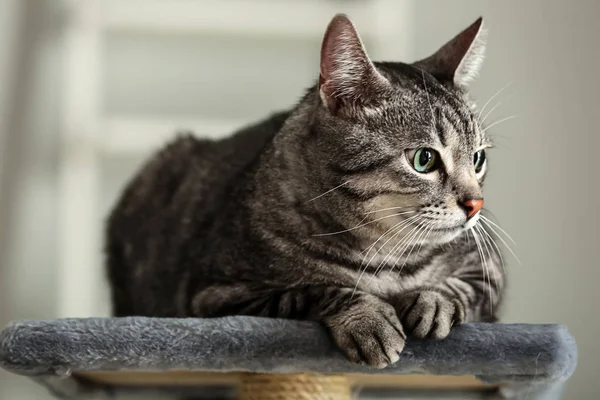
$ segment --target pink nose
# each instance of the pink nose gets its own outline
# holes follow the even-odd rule
[[[467,214],[467,218],[469,219],[478,213],[482,208],[484,203],[483,199],[472,199],[464,202],[463,204],[466,210]]]

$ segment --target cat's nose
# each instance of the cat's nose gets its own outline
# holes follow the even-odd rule
[[[467,214],[467,219],[469,219],[476,215],[482,208],[484,203],[483,199],[471,199],[463,202],[463,207],[464,207]]]

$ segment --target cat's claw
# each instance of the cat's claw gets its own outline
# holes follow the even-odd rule
[[[419,338],[430,337],[436,339],[443,339],[449,335],[452,326],[464,323],[465,309],[462,303],[458,300],[436,291],[430,290],[424,290],[410,293],[402,297],[399,301],[396,308],[403,325],[414,337]]]

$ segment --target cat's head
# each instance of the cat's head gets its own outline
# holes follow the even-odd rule
[[[444,242],[453,239],[476,223],[483,203],[482,183],[487,170],[486,149],[492,144],[480,122],[477,111],[466,95],[467,84],[477,75],[483,58],[484,46],[481,18],[472,24],[429,57],[411,64],[391,62],[371,62],[354,26],[345,15],[337,15],[328,26],[322,46],[318,89],[319,103],[313,130],[317,141],[316,152],[323,189],[338,187],[323,199],[349,217],[343,223],[349,229],[360,224],[366,228],[356,230],[378,235],[390,229],[400,238],[409,232],[421,232],[414,240]]]

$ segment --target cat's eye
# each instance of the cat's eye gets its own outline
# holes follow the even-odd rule
[[[430,148],[418,148],[420,149],[409,151],[408,154],[409,158],[415,170],[422,173],[428,173],[433,171],[438,168],[439,160],[439,154],[434,150]]]
[[[486,160],[486,154],[484,149],[477,151],[474,155],[473,164],[474,162],[475,172],[479,174],[482,170]]]

